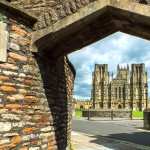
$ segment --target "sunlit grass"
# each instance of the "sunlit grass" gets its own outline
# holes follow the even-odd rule
[[[133,111],[132,114],[133,118],[139,118],[143,119],[144,117],[144,115],[142,111]]]
[[[82,116],[82,110],[78,109],[75,110],[75,115],[77,118],[81,118]]]

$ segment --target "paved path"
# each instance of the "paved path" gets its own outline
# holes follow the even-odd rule
[[[130,121],[132,120],[114,121],[96,121],[78,120],[73,120],[73,131],[80,132],[87,134],[93,135],[93,138],[95,138],[94,143],[101,145],[101,141],[102,137],[106,137],[114,140],[115,139],[133,143],[136,144],[138,144],[148,146],[150,147],[150,132],[148,132],[144,130],[142,130],[143,125],[143,121],[138,120],[134,121],[136,120]]]
[[[94,136],[81,133],[73,132],[72,133],[73,149],[76,150],[149,150],[149,147],[144,146],[135,144],[128,142],[124,142],[119,140],[115,140],[103,137],[102,137],[99,139],[101,143],[102,144],[99,144],[95,143],[95,140],[97,140]]]

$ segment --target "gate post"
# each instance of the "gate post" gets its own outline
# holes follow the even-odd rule
[[[150,130],[150,109],[146,109],[145,111],[144,109],[144,128]]]

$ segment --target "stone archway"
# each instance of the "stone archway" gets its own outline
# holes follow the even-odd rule
[[[51,50],[51,55],[51,56],[55,58],[68,53],[79,49],[94,42],[103,38],[115,32],[119,31],[123,32],[144,38],[149,40],[150,38],[149,32],[150,22],[149,23],[150,11],[149,6],[132,2],[131,0],[120,1],[114,0],[106,0],[100,1],[98,0],[80,9],[80,11],[73,14],[64,18],[52,25],[41,30],[33,32],[33,51],[38,51],[45,52],[49,53]],[[55,49],[55,52],[52,52],[53,49]],[[51,41],[51,44],[47,43]]]
[[[96,41],[101,39],[115,32],[120,31],[150,40],[150,6],[145,5],[134,2],[130,0],[106,0],[100,1],[102,0],[97,0],[92,2],[80,9],[75,13],[62,19],[51,25],[43,29],[33,32],[33,43],[32,52],[36,52],[45,57],[45,56],[50,59],[55,60],[60,57],[66,55],[71,52],[75,51]],[[118,107],[121,109],[123,106]]]
[[[77,50],[92,43],[105,37],[115,32],[120,31],[150,40],[150,6],[136,3],[131,0],[123,0],[125,1],[119,0],[97,0],[92,2],[80,9],[75,13],[62,19],[51,25],[43,29],[33,32],[33,47],[32,51],[37,52],[44,56],[46,56],[53,60],[54,60],[61,56],[64,56],[69,53]],[[118,108],[122,108],[121,106]]]

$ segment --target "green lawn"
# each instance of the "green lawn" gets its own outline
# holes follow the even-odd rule
[[[75,110],[75,115],[77,118],[81,118],[82,116],[82,110],[78,109]]]
[[[141,111],[133,111],[132,114],[133,118],[139,118],[143,119],[143,112]]]

